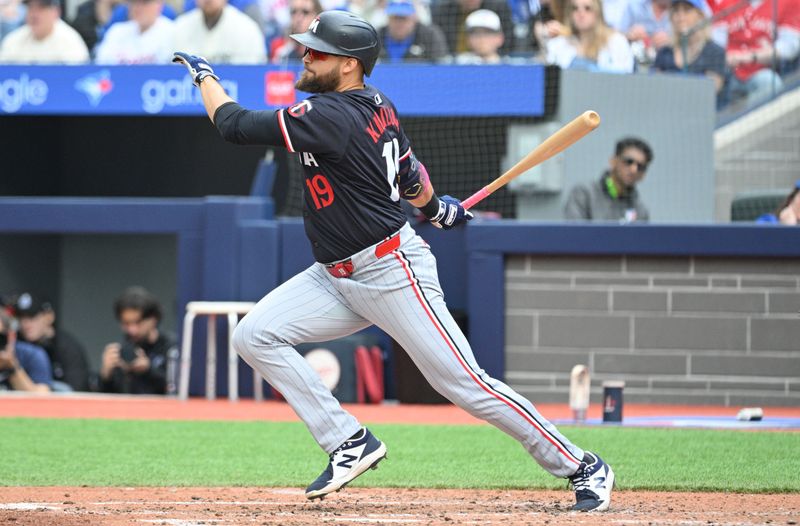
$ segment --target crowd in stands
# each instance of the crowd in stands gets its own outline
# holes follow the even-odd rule
[[[159,328],[163,310],[156,297],[142,287],[129,287],[114,301],[113,310],[123,336],[121,341],[107,344],[102,353],[99,371],[92,371],[85,346],[78,339],[56,322],[56,313],[52,304],[41,297],[25,292],[0,298],[0,391],[9,390],[33,392],[79,392],[94,391],[125,394],[174,394],[177,375],[178,350],[175,338]]]
[[[157,64],[169,62],[176,48],[203,56],[213,63],[248,64],[282,63],[301,59],[303,51],[288,36],[305,30],[322,10],[345,9],[358,13],[380,29],[383,47],[380,59],[386,62],[423,62],[474,64],[538,61],[569,68],[618,73],[659,72],[705,75],[713,79],[718,95],[718,107],[737,97],[757,100],[781,87],[784,74],[796,68],[800,51],[800,0],[777,0],[776,10],[768,0],[82,0],[71,20],[65,20],[63,0],[0,0],[0,63],[42,63]]]

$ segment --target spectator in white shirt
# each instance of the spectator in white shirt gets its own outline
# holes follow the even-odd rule
[[[504,40],[500,18],[495,12],[484,9],[478,9],[467,16],[465,23],[469,52],[459,54],[456,58],[456,62],[460,64],[497,64],[502,62],[502,58],[499,52],[503,44]]]
[[[565,68],[616,73],[629,73],[634,71],[634,57],[630,46],[625,36],[611,28],[604,21],[602,4],[601,0],[571,0],[568,9],[568,17],[571,35],[554,37],[547,42],[547,62]]]
[[[227,0],[197,0],[198,8],[180,15],[176,20],[175,49],[187,50],[193,54],[202,56],[213,63],[248,64],[265,64],[267,57],[264,35],[258,25],[249,17],[237,9],[229,5]]]
[[[174,49],[173,41],[174,27],[174,22],[165,17],[161,14],[163,7],[163,0],[128,0],[130,20],[114,24],[108,29],[97,48],[95,60],[97,64],[157,64],[170,62]]]
[[[0,63],[75,64],[89,62],[89,52],[79,34],[60,18],[61,10],[58,0],[26,0],[27,11],[24,25],[12,31],[4,38],[0,47]]]

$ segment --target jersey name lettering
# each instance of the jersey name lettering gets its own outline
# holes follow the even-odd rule
[[[365,129],[367,133],[376,144],[387,127],[392,126],[399,131],[399,123],[396,115],[392,109],[387,107],[380,107],[377,112],[373,113],[372,121],[369,124]]]
[[[319,167],[319,165],[312,154],[308,152],[302,152],[302,161],[305,166],[314,166]]]

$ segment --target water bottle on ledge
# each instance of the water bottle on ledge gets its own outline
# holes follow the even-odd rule
[[[180,354],[178,348],[173,346],[167,352],[166,377],[166,396],[176,396],[178,388],[179,354]]]

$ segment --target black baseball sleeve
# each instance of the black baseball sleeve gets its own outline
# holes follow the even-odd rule
[[[277,112],[268,110],[251,111],[234,102],[229,102],[219,106],[214,115],[214,123],[221,135],[226,141],[243,145],[262,145],[285,146],[285,142],[278,123]]]

